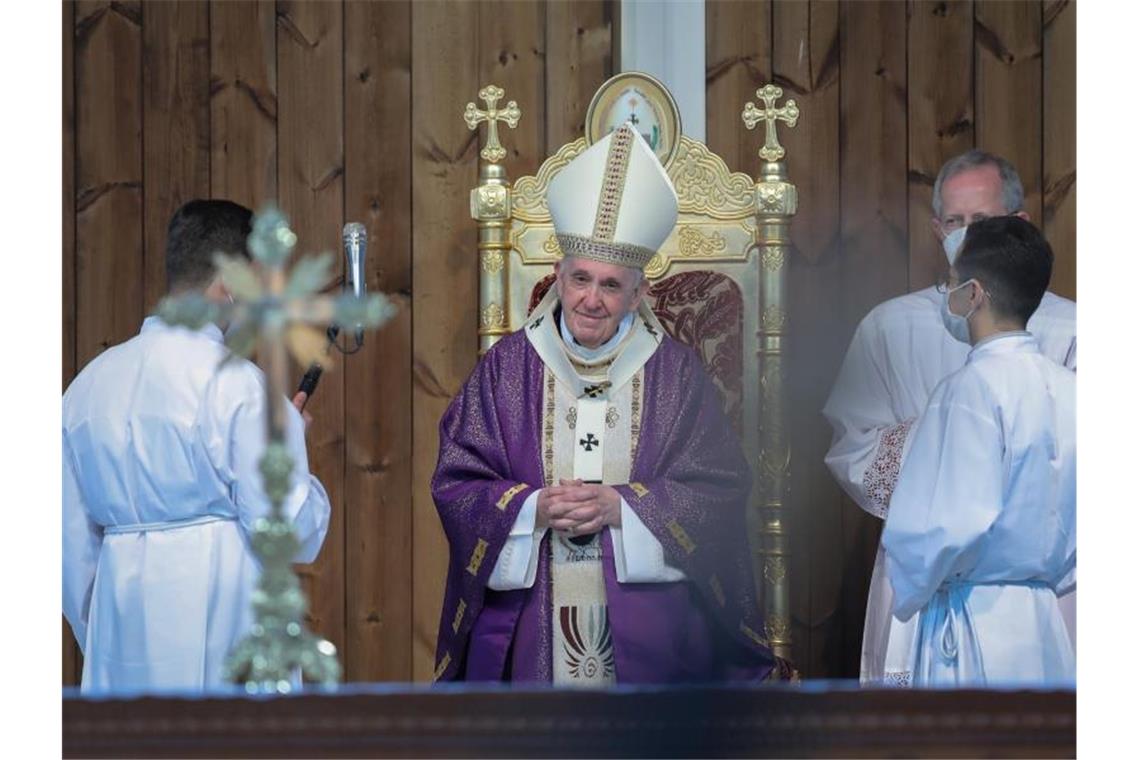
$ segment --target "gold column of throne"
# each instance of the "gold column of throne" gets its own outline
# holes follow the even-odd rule
[[[565,145],[544,161],[537,173],[510,183],[500,162],[506,154],[499,143],[496,120],[514,126],[521,114],[513,100],[505,109],[495,108],[504,91],[492,85],[478,93],[488,104],[485,112],[468,103],[465,116],[470,129],[488,121],[488,143],[481,152],[480,183],[471,193],[471,212],[479,227],[480,275],[480,352],[485,352],[502,336],[520,328],[553,281],[552,266],[561,256],[546,201],[546,190],[554,175],[596,140],[630,118],[659,156],[680,199],[678,224],[647,268],[650,304],[671,336],[697,350],[720,392],[753,469],[755,483],[749,507],[749,532],[755,555],[754,567],[767,627],[766,635],[777,655],[791,659],[787,571],[787,535],[782,513],[787,500],[789,454],[784,416],[783,354],[787,321],[784,300],[788,221],[796,208],[796,188],[788,182],[772,124],[776,118],[795,126],[795,101],[776,112],[771,106],[781,92],[770,86],[757,94],[767,102],[763,111],[749,103],[742,117],[749,129],[760,119],[769,122],[769,137],[763,150],[761,180],[729,171],[724,161],[700,142],[681,135],[679,109],[664,85],[647,75],[630,71],[609,79],[596,93],[587,112],[586,135]]]

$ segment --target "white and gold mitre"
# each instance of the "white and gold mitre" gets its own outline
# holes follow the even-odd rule
[[[640,269],[646,266],[672,231],[678,216],[678,201],[673,185],[654,152],[636,130],[626,123],[593,145],[560,170],[548,185],[547,202],[559,244],[564,254]]]

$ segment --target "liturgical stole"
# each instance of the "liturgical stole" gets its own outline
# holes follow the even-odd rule
[[[545,363],[543,456],[545,485],[557,485],[562,479],[613,485],[628,483],[640,424],[642,370],[660,342],[662,328],[648,308],[643,307],[626,337],[608,354],[586,363],[569,351],[559,334],[555,312],[558,301],[549,293],[527,324],[527,336]],[[562,686],[597,687],[616,682],[601,553],[601,533],[578,537],[552,530],[551,549],[553,683]]]

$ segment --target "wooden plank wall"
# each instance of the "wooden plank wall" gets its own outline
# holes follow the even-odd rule
[[[62,10],[62,178],[62,247],[61,282],[62,327],[61,344],[62,390],[66,388],[76,372],[76,352],[75,319],[76,297],[75,214],[75,107],[74,62],[75,8],[73,4],[65,3]],[[65,619],[62,624],[62,685],[75,684],[79,670],[78,652]]]
[[[462,109],[485,83],[499,83],[523,110],[522,122],[504,138],[512,177],[535,171],[543,157],[582,133],[587,105],[597,86],[614,72],[617,4],[612,0],[569,2],[315,2],[199,0],[185,3],[65,2],[63,18],[63,384],[105,347],[131,337],[162,291],[165,223],[177,205],[195,196],[227,197],[255,208],[276,198],[291,217],[304,251],[339,250],[341,224],[361,220],[369,227],[368,288],[392,293],[403,308],[397,318],[324,381],[310,408],[318,421],[310,434],[311,463],[334,499],[333,525],[319,561],[303,569],[314,628],[338,644],[350,680],[427,680],[431,674],[447,551],[427,486],[436,460],[438,418],[476,361],[477,271],[467,194],[477,179],[478,137],[461,122]],[[706,9],[708,141],[736,171],[756,172],[761,133],[744,131],[739,112],[761,84],[773,78],[801,105],[800,125],[783,136],[802,207],[791,229],[797,249],[790,268],[794,502],[792,587],[797,661],[806,676],[849,677],[857,672],[865,592],[880,526],[843,498],[821,462],[831,434],[819,413],[855,325],[879,300],[930,284],[941,266],[940,249],[929,231],[929,192],[942,161],[974,144],[1009,156],[1022,172],[1031,216],[1045,227],[1057,255],[1053,290],[1075,296],[1075,6],[1070,2],[837,2],[833,0],[707,0]],[[64,626],[63,682],[76,683],[81,662]]]
[[[195,196],[225,197],[255,208],[275,198],[291,218],[303,251],[339,250],[341,224],[360,220],[369,227],[368,286],[392,294],[403,307],[398,317],[323,382],[310,407],[316,420],[309,439],[311,463],[335,504],[329,535],[317,563],[301,569],[311,601],[310,622],[338,645],[349,680],[429,680],[447,554],[427,485],[436,460],[438,419],[475,362],[477,285],[474,228],[468,216],[468,192],[477,180],[478,137],[462,122],[462,110],[484,84],[497,83],[523,108],[523,120],[507,139],[513,176],[534,171],[548,152],[582,133],[587,105],[597,86],[613,73],[613,5],[606,0],[567,3],[455,2],[312,2],[203,0],[185,3],[63,2],[63,384],[103,349],[132,336],[163,290],[165,225],[175,207]],[[64,684],[76,684],[82,662],[65,624],[62,655]]]
[[[932,284],[946,262],[930,229],[930,191],[942,162],[976,145],[1013,160],[1025,184],[1028,213],[1045,230],[1056,251],[1053,291],[1074,299],[1076,290],[1075,5],[1069,1],[1015,2],[991,0],[854,2],[769,0],[706,2],[708,136],[710,147],[722,154],[734,170],[756,172],[761,135],[748,136],[742,150],[740,110],[769,75],[799,102],[799,127],[782,131],[791,177],[799,187],[800,209],[791,231],[797,249],[790,269],[793,449],[792,604],[797,665],[810,677],[857,676],[866,591],[881,523],[864,515],[835,485],[822,462],[831,434],[820,412],[858,320],[881,300]]]

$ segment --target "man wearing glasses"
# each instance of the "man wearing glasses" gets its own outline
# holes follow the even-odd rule
[[[967,338],[950,334],[954,320],[945,310],[944,283],[885,301],[871,310],[858,326],[823,412],[833,428],[833,441],[824,460],[838,482],[862,510],[885,520],[901,466],[909,450],[912,426],[939,382],[963,366],[970,349]],[[975,149],[949,160],[941,169],[934,185],[932,227],[952,265],[969,224],[994,216],[1028,217],[1023,208],[1024,190],[1015,168],[1003,158]],[[864,628],[860,680],[905,685],[911,682],[910,656],[917,631],[913,619],[905,623],[891,616],[893,594],[886,575],[885,556],[880,545],[872,576]],[[1076,304],[1047,291],[1026,326],[1047,358],[1076,371]],[[1062,598],[1062,609],[1071,636],[1075,642],[1075,594]]]

